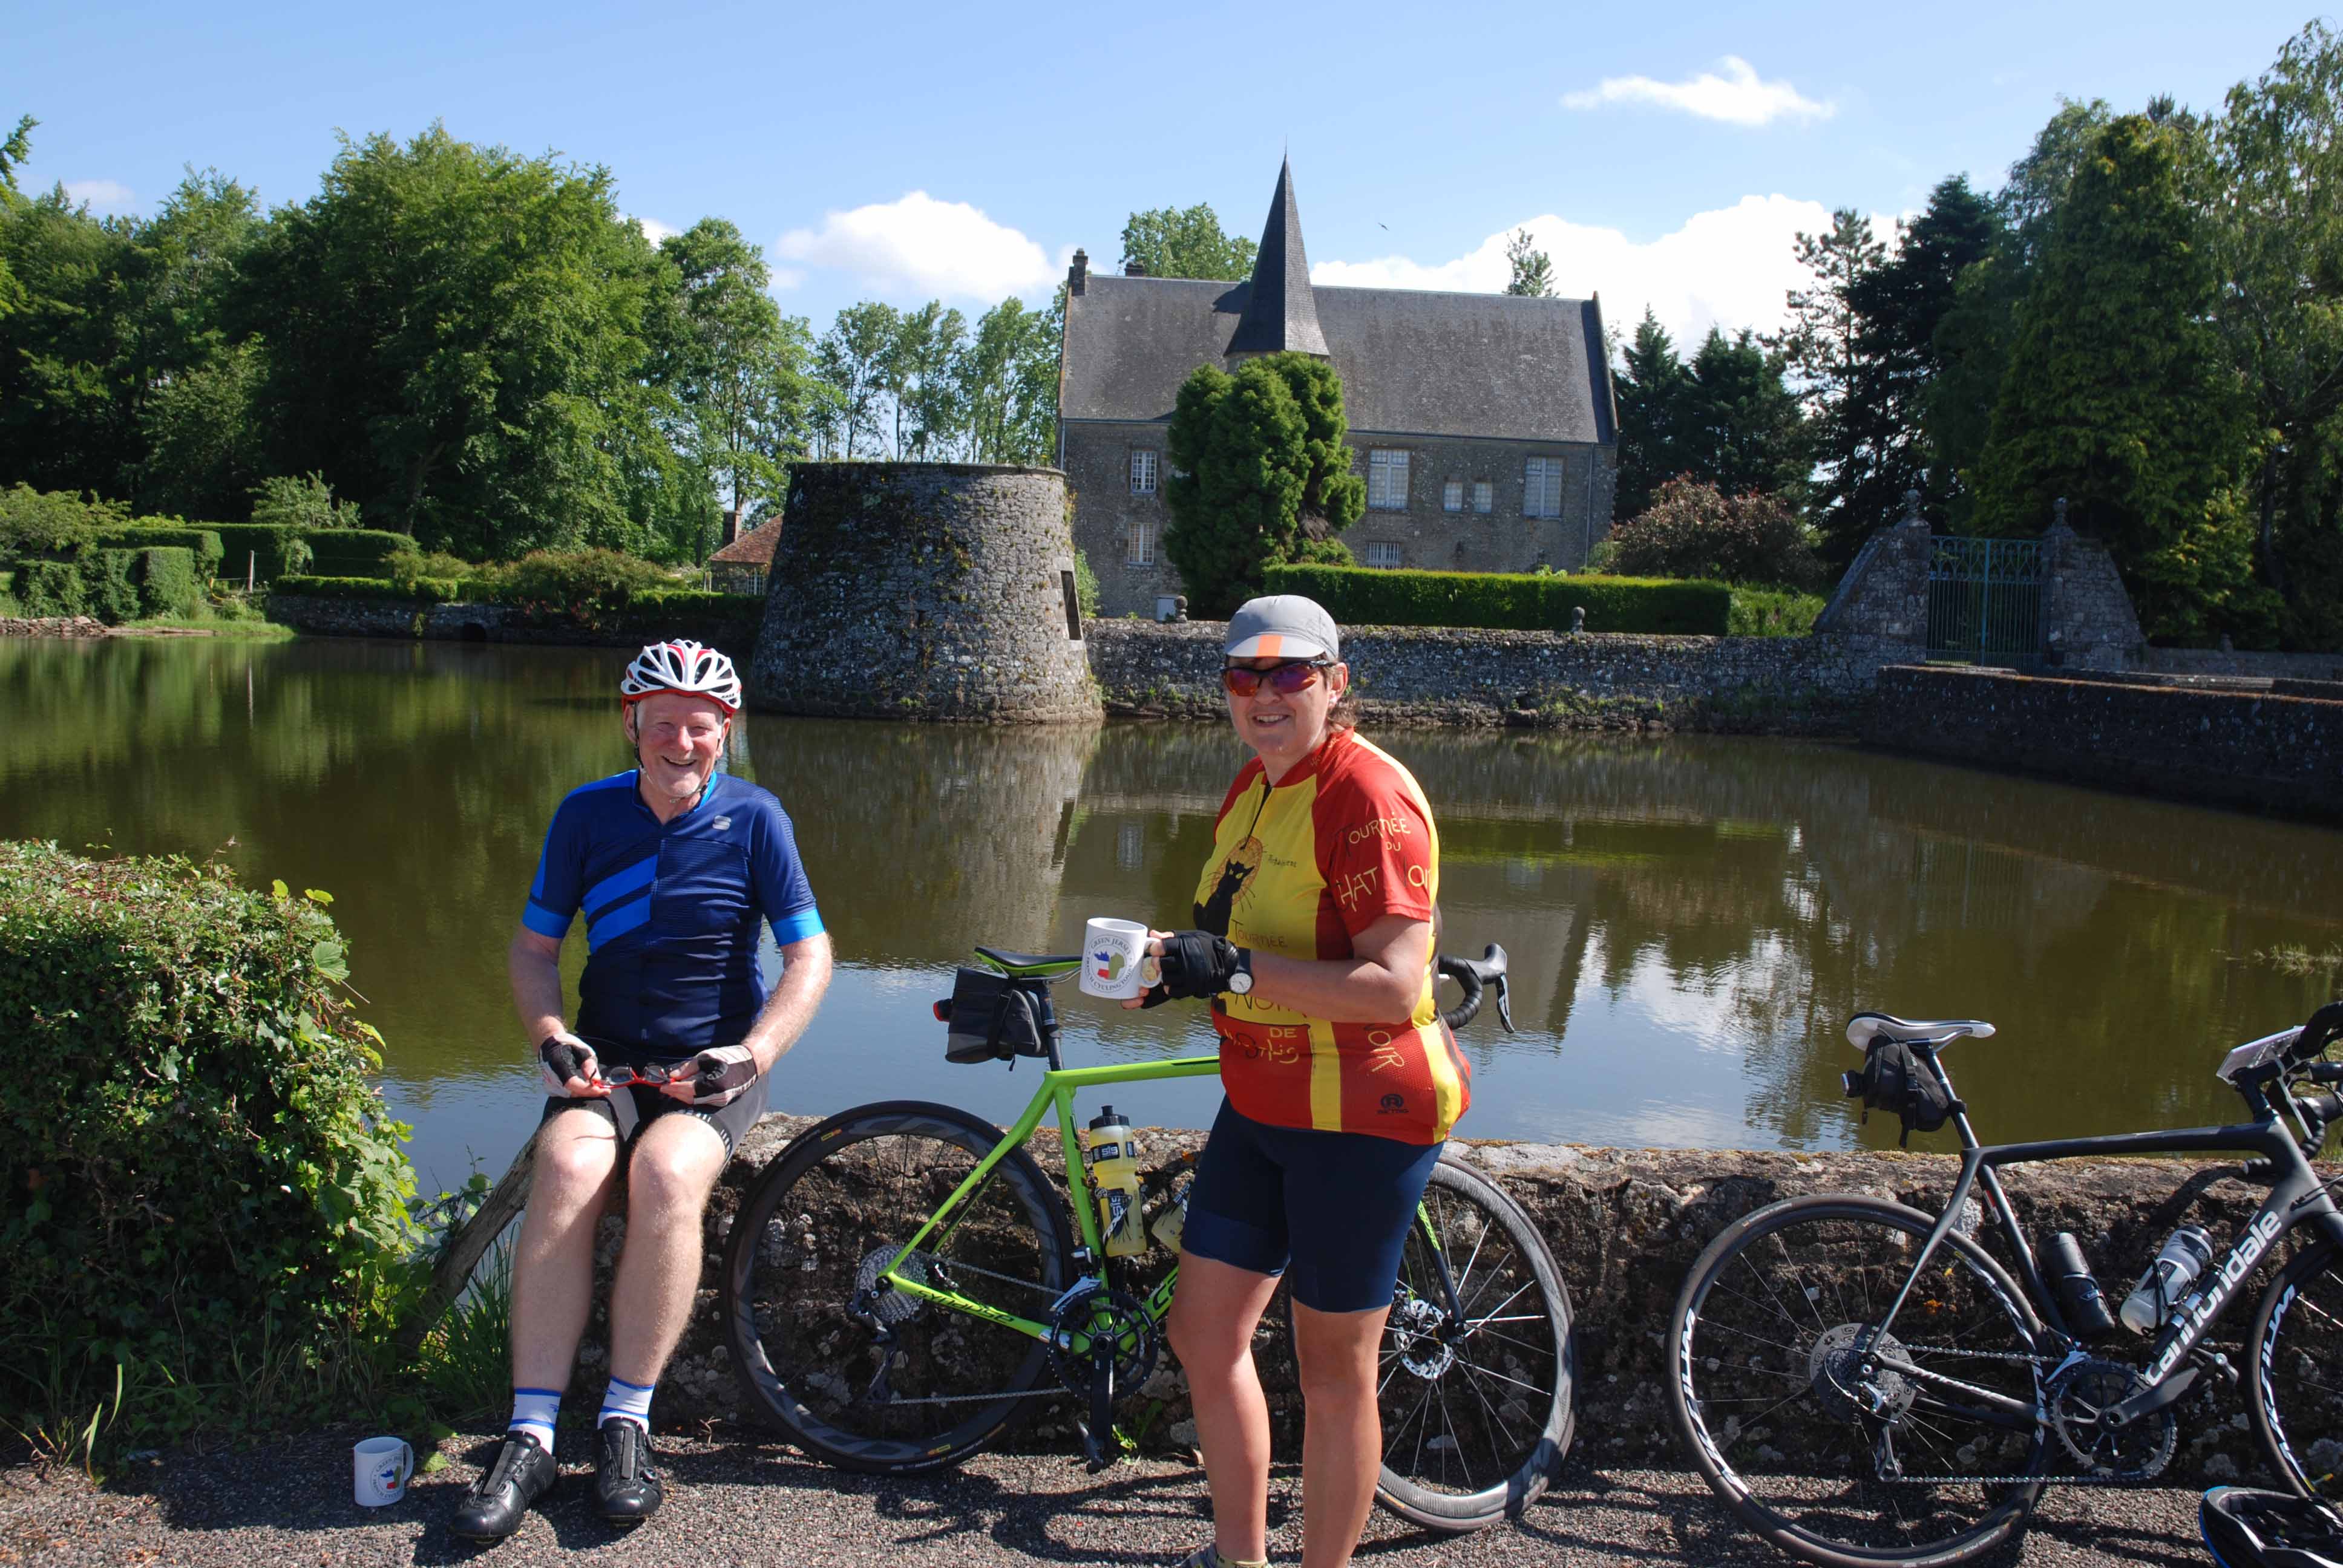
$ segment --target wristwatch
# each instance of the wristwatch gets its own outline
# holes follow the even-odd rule
[[[1249,949],[1238,948],[1236,964],[1229,979],[1228,989],[1231,993],[1240,996],[1249,995],[1253,988],[1254,979],[1252,970],[1252,954]]]

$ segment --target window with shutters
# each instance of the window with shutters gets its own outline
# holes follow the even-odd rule
[[[1367,508],[1375,510],[1404,510],[1408,505],[1409,463],[1410,453],[1403,449],[1373,449],[1369,453]]]
[[[1473,509],[1475,514],[1488,515],[1493,512],[1493,484],[1487,480],[1474,481],[1473,488]]]
[[[1553,518],[1562,517],[1563,459],[1559,457],[1529,457],[1525,466],[1523,512],[1524,517]]]
[[[1366,566],[1373,568],[1393,569],[1402,568],[1404,563],[1403,548],[1399,543],[1376,541],[1365,543],[1363,559]]]
[[[1443,490],[1443,509],[1451,513],[1460,513],[1464,509],[1463,485],[1461,480],[1453,478],[1445,481]]]
[[[1156,559],[1158,524],[1152,518],[1132,519],[1127,526],[1126,565],[1136,567],[1152,567]]]
[[[1130,456],[1130,486],[1131,494],[1144,496],[1156,494],[1158,475],[1158,453],[1151,449],[1131,449]]]

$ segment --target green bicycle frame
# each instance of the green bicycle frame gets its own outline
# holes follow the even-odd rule
[[[880,1277],[892,1289],[949,1310],[960,1312],[1046,1342],[1052,1333],[1048,1324],[1006,1312],[951,1291],[940,1291],[897,1271],[905,1259],[920,1249],[988,1179],[1001,1161],[1024,1144],[1053,1109],[1059,1127],[1065,1171],[1081,1246],[1094,1265],[1090,1278],[1103,1278],[1105,1255],[1074,1115],[1074,1096],[1081,1090],[1114,1085],[1216,1075],[1221,1070],[1218,1056],[1174,1058],[1161,1061],[1049,1070],[1022,1114],[998,1143],[907,1241]],[[1177,1267],[1151,1293],[1144,1305],[1150,1317],[1160,1322],[1168,1308]]]

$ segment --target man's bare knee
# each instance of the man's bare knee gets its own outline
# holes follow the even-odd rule
[[[697,1212],[705,1203],[723,1169],[725,1155],[720,1136],[703,1123],[687,1123],[680,1119],[669,1119],[676,1122],[676,1131],[640,1141],[629,1161],[628,1179],[629,1208],[638,1211]]]
[[[531,1168],[532,1196],[544,1198],[558,1205],[585,1203],[603,1195],[617,1167],[618,1147],[615,1132],[595,1119],[564,1114],[547,1129],[547,1135],[540,1138]],[[583,1121],[584,1128],[572,1124]]]

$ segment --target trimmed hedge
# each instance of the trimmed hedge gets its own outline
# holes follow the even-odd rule
[[[190,550],[201,581],[207,581],[220,572],[225,548],[217,529],[192,525],[182,526],[148,520],[126,527],[106,528],[96,536],[94,544],[102,548],[184,548]]]
[[[217,1417],[209,1402],[287,1353],[330,1357],[383,1335],[413,1282],[407,1205],[415,1189],[404,1137],[370,1081],[380,1038],[351,1011],[343,945],[319,893],[247,892],[223,869],[174,858],[87,860],[43,843],[0,842],[0,1037],[9,1040],[11,1063],[0,1090],[0,1416],[19,1426],[110,1400],[118,1366],[126,1392],[115,1440],[190,1430]]]
[[[128,549],[102,549],[96,551],[81,564],[87,590],[91,614],[109,625],[137,619],[141,610],[136,575],[140,552]]]
[[[20,565],[15,594],[27,617],[36,618],[77,616],[89,613],[89,588],[81,563],[75,561],[30,560]]]
[[[276,578],[271,587],[272,593],[330,598],[447,603],[483,598],[464,593],[467,584],[446,578],[417,578],[411,585],[402,585],[385,578],[352,576],[287,575]]]
[[[395,553],[416,551],[417,543],[411,536],[386,530],[337,528],[311,530],[304,536],[313,556],[307,569],[318,576],[353,578],[381,578],[388,576],[388,560]]]
[[[147,616],[191,616],[200,607],[208,573],[198,575],[198,554],[194,548],[183,546],[156,546],[136,552],[140,560],[136,573],[142,613]]]
[[[1729,622],[1732,592],[1725,584],[1706,581],[1580,576],[1543,576],[1278,565],[1265,570],[1265,592],[1304,594],[1320,603],[1342,625],[1416,626],[1568,631],[1576,608],[1586,609],[1585,629],[1591,632],[1659,634],[1725,635]]]
[[[241,582],[246,578],[248,558],[257,583],[267,583],[281,575],[307,572],[312,561],[311,548],[296,529],[287,527],[245,524],[210,525],[220,537],[226,551],[219,575],[229,581]]]

